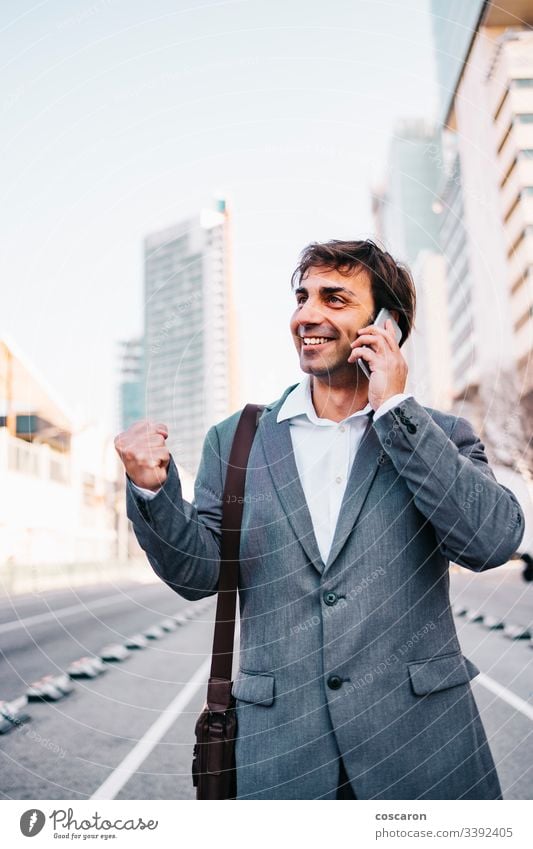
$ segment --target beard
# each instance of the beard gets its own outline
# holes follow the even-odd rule
[[[307,356],[304,354],[300,356],[300,364],[304,372],[317,377],[324,382],[337,382],[340,378],[343,383],[353,385],[362,380],[366,379],[356,362],[352,363],[348,363],[347,361],[352,349],[349,347],[331,353],[327,356],[323,355]]]

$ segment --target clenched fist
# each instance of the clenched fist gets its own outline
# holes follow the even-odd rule
[[[115,448],[123,463],[128,476],[137,486],[156,491],[165,483],[170,459],[170,455],[165,443],[168,436],[168,428],[163,424],[153,422],[149,420],[140,420],[118,435],[114,441]]]

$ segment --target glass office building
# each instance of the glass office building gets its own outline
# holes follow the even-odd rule
[[[377,234],[395,258],[408,264],[413,273],[417,292],[417,314],[414,328],[403,350],[409,365],[408,389],[423,403],[444,408],[449,406],[450,384],[447,326],[442,321],[442,313],[446,303],[444,264],[440,255],[438,190],[441,176],[441,161],[439,137],[434,127],[421,120],[409,120],[398,125],[390,143],[384,191],[374,194],[373,203]],[[434,327],[436,319],[440,326]]]
[[[431,14],[440,105],[439,121],[445,123],[451,106],[458,81],[464,64],[467,60],[470,46],[477,30],[486,4],[486,0],[431,0]]]
[[[216,209],[204,210],[198,215],[169,228],[149,235],[145,240],[145,359],[144,382],[146,416],[169,427],[168,446],[175,460],[191,474],[196,474],[207,429],[234,411],[236,383],[235,364],[235,337],[230,285],[229,216],[225,202],[220,200]]]
[[[398,126],[390,144],[386,180],[386,187],[381,200],[381,229],[387,248],[401,260],[410,264],[414,263],[421,250],[438,250],[438,217],[434,208],[439,177],[438,164],[438,138],[434,128],[423,121],[406,121]]]
[[[141,337],[132,339],[119,341],[119,370],[120,376],[119,389],[118,429],[123,431],[144,417],[144,341]]]

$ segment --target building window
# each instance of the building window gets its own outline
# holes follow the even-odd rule
[[[502,109],[508,98],[509,92],[509,88],[506,88],[504,93],[497,108],[495,114],[494,112],[493,120],[496,121]]]
[[[511,163],[509,167],[500,184],[500,188],[503,189],[513,172],[517,164],[517,157],[515,157]]]
[[[513,255],[520,245],[525,238],[526,232],[524,228],[520,233],[515,240],[508,251],[508,256],[509,258]]]
[[[58,458],[51,457],[50,462],[50,479],[60,483],[69,483],[69,473],[67,465],[65,463],[65,458],[61,457],[56,457]]]
[[[510,258],[527,236],[533,235],[533,225],[527,225],[520,233],[515,240],[508,251],[508,257]]]
[[[507,223],[520,202],[521,195],[518,193],[504,217],[504,223]]]
[[[530,271],[530,268],[528,268],[522,272],[514,283],[511,288],[511,294],[514,296],[521,288],[524,284],[528,278],[528,275]]]
[[[512,122],[511,122],[508,127],[497,149],[497,154],[500,155],[504,146],[508,139],[511,133],[513,126]]]
[[[527,322],[533,315],[533,305],[530,305],[527,309],[514,324],[514,328],[517,333]]]
[[[24,474],[38,477],[40,473],[38,452],[35,447],[27,444],[23,440],[10,441],[8,447],[8,466],[10,469]]]

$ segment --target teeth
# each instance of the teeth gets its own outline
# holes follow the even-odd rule
[[[323,337],[304,337],[303,340],[305,345],[315,344],[319,344],[324,342],[331,341],[327,338]]]

